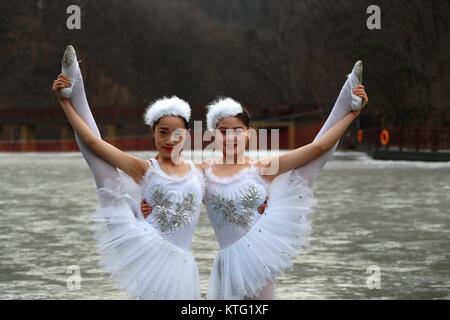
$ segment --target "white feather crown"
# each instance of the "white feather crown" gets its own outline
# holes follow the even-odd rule
[[[148,106],[144,114],[144,120],[146,124],[153,128],[154,124],[161,118],[165,116],[179,116],[183,118],[189,123],[191,112],[191,108],[187,102],[175,96],[173,96],[170,98],[165,97],[157,100]]]
[[[221,98],[214,101],[207,106],[208,111],[206,117],[208,130],[212,132],[214,131],[216,127],[218,122],[222,119],[228,117],[235,116],[240,113],[243,113],[243,109],[240,103],[231,98]]]

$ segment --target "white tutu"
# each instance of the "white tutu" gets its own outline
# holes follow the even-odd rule
[[[138,193],[131,194],[123,191],[135,189],[131,182],[124,180],[122,174],[122,181],[118,183],[109,182],[107,186],[97,190],[102,207],[96,210],[92,216],[94,223],[93,228],[98,250],[101,256],[102,265],[117,285],[128,292],[133,297],[139,299],[196,299],[200,298],[199,277],[199,272],[192,253],[174,245],[163,238],[157,229],[146,221],[139,212],[140,208],[136,198]]]
[[[285,173],[276,178],[269,186],[267,207],[264,214],[258,219],[244,236],[232,244],[220,250],[214,262],[208,290],[208,299],[239,299],[257,296],[267,284],[288,269],[292,269],[294,257],[308,245],[311,226],[308,216],[312,211],[316,202],[311,189],[296,170]]]

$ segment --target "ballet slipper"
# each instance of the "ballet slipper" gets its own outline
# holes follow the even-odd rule
[[[72,45],[68,45],[64,53],[62,61],[62,74],[68,78],[71,84],[68,88],[61,89],[60,93],[63,98],[72,98],[72,91],[76,81],[77,81],[79,72],[79,68],[75,49]]]
[[[360,60],[355,63],[355,64],[351,73],[347,76],[349,81],[352,92],[351,95],[352,95],[351,108],[352,111],[359,111],[363,109],[366,104],[366,102],[360,97],[353,94],[353,90],[359,85],[362,84],[363,70],[363,62]]]

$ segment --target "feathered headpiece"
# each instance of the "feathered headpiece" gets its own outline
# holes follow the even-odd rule
[[[206,118],[207,122],[207,127],[209,131],[213,132],[216,127],[218,122],[222,119],[228,117],[235,116],[240,113],[244,113],[241,104],[231,98],[221,98],[214,101],[206,107],[208,110]]]
[[[144,115],[144,120],[146,124],[153,128],[154,124],[161,118],[165,116],[179,116],[183,118],[189,123],[191,112],[191,108],[187,102],[173,95],[171,98],[164,97],[164,98],[157,100],[148,106]]]

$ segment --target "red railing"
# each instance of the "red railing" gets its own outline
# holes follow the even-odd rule
[[[0,151],[17,152],[41,152],[46,151],[59,152],[80,151],[75,140],[71,139],[72,140],[45,140],[41,141],[37,140],[29,141],[0,141]],[[133,136],[131,137],[109,138],[105,138],[105,140],[122,150],[150,150],[154,149],[154,143],[150,136]]]
[[[357,140],[356,145],[352,143],[347,143],[348,147],[355,148],[393,150],[433,151],[442,150],[450,150],[450,128],[373,128],[369,129],[362,129],[360,133],[355,132],[357,138],[352,134],[343,139]],[[22,151],[29,152],[52,151],[56,152],[63,151],[79,151],[78,147],[74,139],[66,140],[4,141],[0,141],[0,151],[20,152]],[[154,150],[154,141],[150,135],[143,136],[132,136],[112,138],[105,138],[105,140],[122,150]],[[320,126],[315,125],[310,127],[296,128],[294,141],[296,146],[300,146],[312,141]],[[286,130],[280,130],[280,149],[288,149],[290,145],[289,140],[289,136]],[[382,143],[381,135],[384,130],[383,136],[385,144]]]

